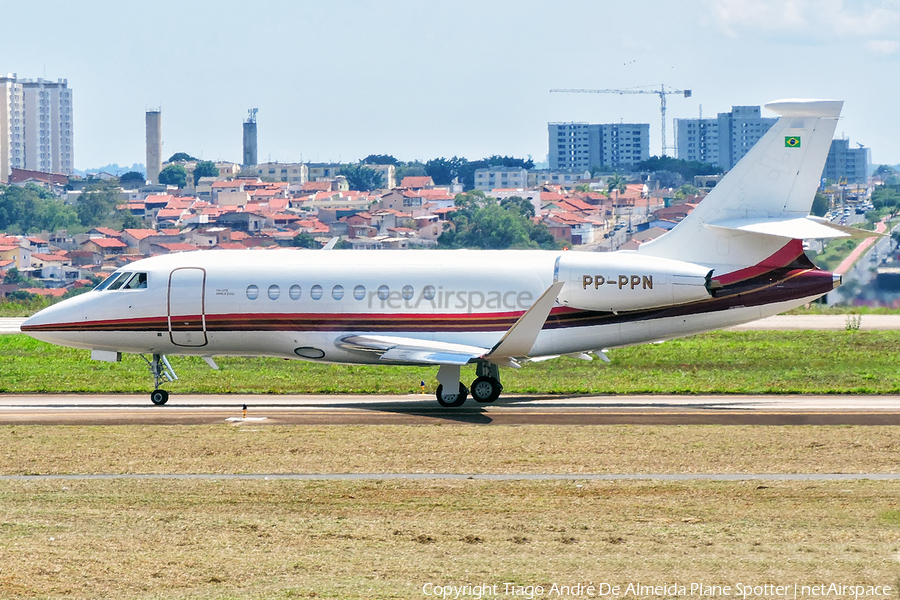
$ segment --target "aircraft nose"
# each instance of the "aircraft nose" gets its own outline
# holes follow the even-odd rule
[[[64,345],[68,337],[67,333],[77,328],[84,317],[84,312],[79,298],[72,298],[46,308],[42,310],[25,320],[20,327],[22,332],[39,340]]]

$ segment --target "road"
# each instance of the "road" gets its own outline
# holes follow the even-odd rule
[[[10,395],[0,395],[0,424],[112,425],[123,424],[216,424],[231,423],[241,425],[295,424],[308,425],[526,425],[681,424],[834,425],[900,425],[900,396],[583,396],[509,395],[490,405],[480,405],[471,401],[459,409],[440,408],[431,395],[386,396],[378,395],[176,395],[163,407],[153,406],[145,395]],[[242,406],[248,405],[247,419],[242,418]]]

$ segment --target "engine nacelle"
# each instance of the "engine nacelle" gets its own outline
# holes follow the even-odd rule
[[[628,252],[604,253],[568,252],[561,255],[557,261],[555,280],[566,282],[557,299],[564,305],[580,309],[618,312],[662,307],[711,298],[711,282],[712,270],[696,264],[664,258],[650,257]]]

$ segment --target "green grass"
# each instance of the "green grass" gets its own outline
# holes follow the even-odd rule
[[[503,369],[504,393],[544,393],[639,394],[648,393],[699,394],[711,393],[736,394],[892,394],[900,392],[900,331],[811,332],[716,332],[673,341],[609,351],[611,365],[597,360],[588,362],[565,358],[526,365],[521,370]],[[217,358],[222,371],[212,371],[200,358],[172,357],[170,361],[181,379],[165,386],[173,393],[415,393],[423,380],[429,392],[436,386],[436,368],[416,367],[329,365],[269,358]],[[0,393],[74,392],[144,392],[152,387],[147,367],[139,357],[126,355],[121,363],[91,362],[87,351],[60,348],[19,335],[0,336],[0,355],[3,359],[0,375]],[[474,366],[463,369],[463,381],[474,380]]]
[[[829,271],[832,271],[864,240],[860,239],[846,239],[844,240],[835,240],[830,242],[821,253],[817,254],[811,258],[819,268]]]

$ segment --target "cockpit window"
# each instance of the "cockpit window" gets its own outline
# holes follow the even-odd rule
[[[121,289],[128,289],[132,290],[139,289],[143,289],[147,288],[147,273],[135,273]]]
[[[142,272],[138,273],[128,272],[115,272],[93,289],[94,291],[115,290],[133,290],[144,289],[148,287],[148,274]]]
[[[118,289],[131,277],[132,273],[130,272],[125,272],[118,277],[107,289],[110,290],[114,290]]]
[[[117,274],[114,273],[106,278],[95,287],[93,291],[101,291],[105,289],[117,278]]]

